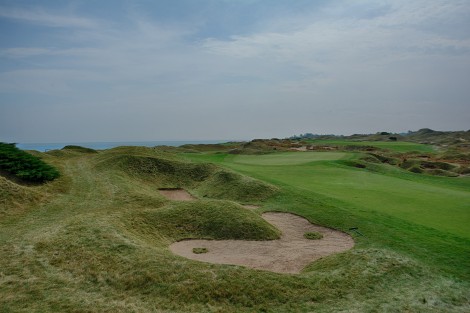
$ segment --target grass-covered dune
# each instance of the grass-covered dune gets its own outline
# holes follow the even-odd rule
[[[136,153],[132,154],[120,153],[114,152],[110,155],[99,156],[101,161],[96,164],[96,168],[103,171],[113,169],[125,173],[130,177],[154,185],[158,188],[184,188],[191,189],[193,193],[203,198],[210,198],[232,200],[234,201],[254,203],[267,199],[277,193],[278,189],[274,186],[235,172],[221,168],[209,163],[192,163],[176,158],[174,155],[159,151],[154,151],[150,152],[143,150],[139,153],[137,148],[132,148]]]
[[[176,154],[155,149],[136,147],[120,147],[114,149],[92,152],[76,148],[37,153],[43,161],[60,170],[61,177],[42,185],[19,185],[5,177],[0,178],[0,312],[378,312],[468,312],[470,308],[470,279],[468,219],[469,181],[465,176],[457,178],[425,176],[380,163],[373,169],[350,166],[345,163],[360,161],[361,153],[344,153],[296,152],[259,155],[239,155],[209,152]],[[189,238],[262,240],[277,238],[280,233],[260,217],[261,211],[289,211],[301,215],[316,223],[348,232],[355,237],[356,247],[344,253],[329,256],[315,262],[296,275],[280,274],[229,265],[217,265],[193,261],[172,254],[168,247],[173,241]],[[183,188],[199,199],[187,202],[172,201],[162,197],[158,188]],[[239,203],[257,204],[262,207],[253,211],[243,207]]]
[[[194,203],[182,202],[172,203],[157,210],[153,209],[146,210],[133,215],[130,220],[134,221],[133,228],[148,233],[158,233],[167,237],[175,241],[194,238],[217,239],[265,240],[279,238],[279,232],[271,225],[264,220],[257,214],[238,205],[232,202],[226,201],[197,201]]]

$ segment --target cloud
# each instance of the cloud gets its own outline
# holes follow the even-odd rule
[[[73,119],[78,116],[89,124],[89,135],[85,140],[121,140],[125,134],[135,134],[135,140],[144,131],[149,141],[158,133],[161,139],[167,139],[166,134],[170,131],[174,139],[241,138],[276,136],[280,137],[302,132],[345,133],[376,131],[386,126],[392,131],[415,129],[410,123],[414,120],[419,121],[419,127],[456,128],[470,118],[468,104],[469,90],[465,85],[470,79],[470,36],[464,32],[456,34],[466,22],[470,6],[461,1],[395,1],[365,2],[333,1],[304,12],[273,18],[265,15],[254,27],[244,27],[242,32],[233,31],[229,36],[202,37],[197,28],[204,24],[198,15],[195,23],[174,19],[166,23],[151,15],[151,9],[143,15],[136,11],[104,21],[77,15],[58,16],[45,10],[20,11],[13,9],[1,15],[15,16],[20,21],[56,27],[67,27],[66,31],[51,29],[40,33],[35,45],[19,46],[4,44],[0,54],[0,96],[5,110],[34,120],[28,108],[34,105],[43,122],[53,125],[60,119],[63,127],[81,127]],[[93,138],[94,129],[103,130],[107,125],[110,129],[102,133],[115,134],[113,138]],[[243,16],[233,16],[239,23],[243,23]],[[49,118],[48,111],[55,111],[55,119]],[[424,125],[426,120],[441,124]],[[460,124],[452,124],[452,118]]]
[[[35,47],[29,48],[20,47],[16,48],[12,48],[2,49],[0,51],[0,56],[8,57],[13,58],[26,58],[34,56],[49,54],[50,54],[50,49]]]
[[[45,11],[41,9],[22,9],[14,8],[0,7],[0,17],[17,20],[39,25],[52,27],[71,28],[96,28],[100,25],[96,21],[88,18],[53,14]]]

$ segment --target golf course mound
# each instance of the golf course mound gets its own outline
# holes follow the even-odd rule
[[[143,234],[158,234],[167,237],[172,241],[176,241],[190,238],[221,239],[266,240],[275,239],[279,238],[279,231],[274,227],[263,219],[257,214],[235,203],[228,201],[220,201],[213,200],[209,201],[173,202],[163,208],[157,209],[152,209],[134,213],[130,220],[132,220],[132,228]]]
[[[90,148],[74,145],[67,145],[63,147],[62,150],[69,150],[82,153],[86,153],[91,154],[97,153],[99,152],[95,150]]]
[[[165,185],[172,186],[176,185],[187,186],[191,186],[198,182],[200,182],[209,177],[215,171],[215,166],[208,164],[194,164],[156,156],[151,156],[129,155],[125,154],[112,156],[101,162],[97,167],[104,168],[111,166],[119,169],[125,172],[131,176],[154,181],[161,184],[164,189]]]
[[[0,218],[4,214],[14,213],[20,209],[25,205],[39,200],[41,196],[40,193],[26,186],[19,185],[0,175]]]
[[[206,197],[231,200],[241,202],[253,202],[262,201],[274,195],[278,192],[278,188],[255,179],[235,173],[224,170],[220,170],[215,173],[200,186],[197,190],[198,193]]]
[[[302,217],[287,213],[278,213],[272,212],[261,215],[265,220],[282,231],[281,239],[269,241],[215,240],[186,240],[174,243],[170,247],[171,251],[176,254],[194,260],[212,263],[238,265],[280,273],[299,273],[302,269],[313,261],[326,256],[351,249],[354,245],[354,241],[349,235],[342,232],[312,224]],[[304,237],[305,233],[318,232],[324,237],[316,240],[311,240]],[[196,253],[203,249],[206,253]]]
[[[253,178],[223,169],[211,163],[192,163],[184,161],[175,157],[171,158],[157,152],[152,155],[147,150],[146,155],[127,154],[113,153],[114,148],[99,157],[95,168],[102,171],[117,170],[123,172],[132,178],[142,180],[148,183],[154,184],[159,189],[181,189],[190,190],[193,194],[203,198],[207,198],[231,200],[245,203],[258,202],[269,198],[278,192],[278,188]]]

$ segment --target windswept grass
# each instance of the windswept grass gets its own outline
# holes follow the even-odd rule
[[[0,181],[13,196],[0,198],[12,210],[12,199],[19,200],[34,188],[40,195],[50,194],[48,201],[32,198],[21,202],[24,209],[20,215],[0,217],[0,312],[352,312],[468,312],[470,307],[468,264],[468,240],[450,231],[437,230],[366,206],[373,192],[367,184],[358,192],[369,195],[353,205],[354,191],[340,199],[326,194],[328,180],[311,183],[309,179],[319,176],[348,184],[355,171],[392,178],[403,172],[402,180],[411,182],[423,192],[430,186],[465,192],[466,180],[446,186],[448,178],[423,177],[394,168],[381,174],[364,169],[355,169],[342,164],[342,160],[322,160],[283,165],[239,164],[232,162],[234,155],[191,154],[199,162],[191,163],[176,156],[147,148],[123,147],[94,153],[64,151],[41,154],[48,162],[61,169],[62,177],[46,185],[18,188],[5,178]],[[217,265],[193,261],[172,254],[168,247],[173,241],[186,238],[229,238],[262,239],[278,237],[278,232],[257,214],[231,201],[210,199],[191,202],[172,202],[162,197],[157,190],[164,183],[187,183],[193,195],[203,189],[225,188],[227,193],[233,188],[237,189],[234,198],[239,197],[247,180],[276,191],[257,198],[266,210],[289,211],[306,217],[311,221],[347,231],[351,227],[356,226],[365,236],[354,235],[357,243],[355,248],[344,253],[324,258],[310,265],[300,275],[286,275],[227,265]],[[200,181],[179,175],[200,167],[209,169],[208,176]],[[235,175],[227,181],[218,181],[216,173],[229,173]],[[367,182],[370,178],[362,173],[357,183]],[[447,210],[454,211],[455,204],[451,198]],[[204,160],[227,166],[204,165]],[[172,171],[162,169],[161,164],[171,165]],[[393,201],[393,193],[383,201]]]
[[[174,241],[192,238],[219,239],[270,240],[279,238],[279,231],[251,210],[246,209],[235,203],[227,201],[193,201],[189,202],[176,202],[159,209],[147,210],[137,213],[130,219],[133,220],[133,227],[137,230],[144,231],[148,234],[154,233],[158,233],[169,238]]]
[[[99,153],[95,150],[90,148],[80,146],[72,145],[68,145],[64,147],[63,146],[62,150],[71,150],[83,153]]]
[[[216,172],[208,179],[196,189],[197,194],[211,198],[232,200],[244,203],[258,203],[271,197],[277,193],[278,189],[274,186],[253,178],[226,170],[221,170]]]
[[[427,145],[418,143],[399,141],[363,141],[341,140],[306,140],[310,144],[319,145],[342,146],[340,147],[349,146],[367,146],[399,152],[417,151],[422,152],[432,152],[436,150],[430,145]]]

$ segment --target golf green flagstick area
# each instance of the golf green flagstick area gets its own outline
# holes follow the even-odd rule
[[[231,154],[220,144],[215,150],[205,146],[203,152],[179,148],[122,147],[97,151],[77,147],[32,154],[61,172],[56,179],[40,184],[28,184],[5,175],[0,176],[0,312],[466,312],[470,311],[470,182],[469,176],[447,177],[415,173],[390,164],[363,162],[364,152],[336,151],[275,152],[260,154]],[[283,234],[260,216],[262,212],[291,212],[314,224],[338,230],[351,235],[355,242],[353,249],[324,257],[309,264],[299,274],[283,274],[241,266],[200,262],[173,254],[169,248],[172,243],[187,239],[232,240],[276,240]],[[160,190],[187,191],[186,201],[167,199]],[[198,246],[195,252],[202,257],[212,251]]]

